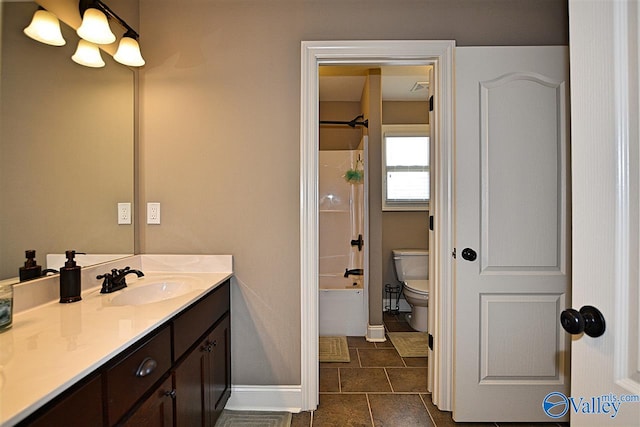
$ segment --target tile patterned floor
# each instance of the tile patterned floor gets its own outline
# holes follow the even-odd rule
[[[293,414],[291,427],[454,427],[463,426],[486,427],[503,427],[512,424],[498,423],[454,423],[450,412],[439,411],[431,401],[431,397],[427,390],[427,358],[401,358],[389,340],[383,343],[369,343],[362,337],[347,337],[351,361],[347,363],[320,363],[319,387],[320,391],[319,407],[316,411]],[[384,314],[384,320],[387,330],[393,332],[413,331],[404,319],[404,314],[395,315]],[[555,423],[519,424],[518,427],[556,427],[565,425]]]

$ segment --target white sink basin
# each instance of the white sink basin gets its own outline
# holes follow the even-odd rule
[[[140,305],[149,304],[181,296],[191,292],[194,288],[189,277],[150,278],[148,279],[144,277],[135,281],[135,283],[120,291],[115,292],[109,299],[108,304],[113,306],[136,305]]]

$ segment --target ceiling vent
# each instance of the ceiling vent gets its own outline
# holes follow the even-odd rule
[[[429,86],[428,82],[424,81],[417,81],[410,90],[410,92],[416,92],[426,90],[428,90],[428,86]]]

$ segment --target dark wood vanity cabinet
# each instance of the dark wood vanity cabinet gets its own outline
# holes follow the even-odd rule
[[[225,314],[212,330],[186,356],[174,372],[176,396],[176,427],[205,426],[214,426],[217,419],[230,395],[230,322],[229,315]]]
[[[83,381],[23,421],[19,426],[101,426],[170,427],[213,426],[229,397],[231,390],[230,321],[230,281],[227,280],[205,296],[107,363],[90,376],[90,380]]]
[[[228,283],[216,289],[215,293],[201,301],[197,306],[175,319],[173,323],[174,347],[177,362],[173,373],[176,395],[176,427],[213,426],[230,395],[231,362],[230,357],[230,313],[229,308],[230,290]],[[198,339],[194,345],[194,337]]]

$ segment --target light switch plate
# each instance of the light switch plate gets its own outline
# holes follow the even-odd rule
[[[131,213],[131,203],[127,202],[118,203],[118,224],[123,225],[132,224]]]
[[[147,205],[147,224],[160,224],[160,203],[158,202],[148,202]]]

